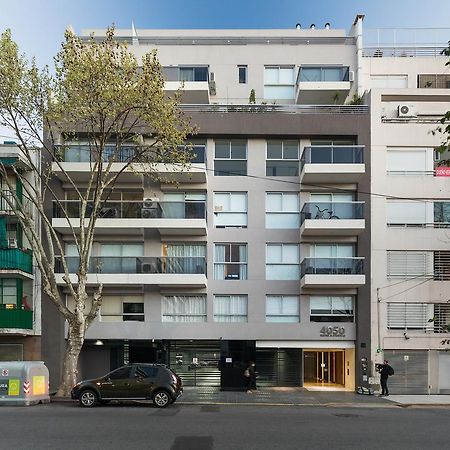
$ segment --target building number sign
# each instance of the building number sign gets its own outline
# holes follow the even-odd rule
[[[329,326],[327,327],[325,326],[321,328],[320,332],[320,336],[323,337],[345,337],[345,329],[344,327],[334,326]]]

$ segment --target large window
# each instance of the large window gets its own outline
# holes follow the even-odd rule
[[[17,285],[18,279],[12,279],[0,278],[0,304],[17,305]]]
[[[394,201],[386,200],[387,220],[387,226],[424,226],[427,222],[427,202],[421,201]]]
[[[266,322],[291,323],[295,323],[299,322],[299,296],[273,295],[268,295],[266,298]]]
[[[206,296],[204,295],[192,296],[187,295],[183,296],[166,296],[162,298],[162,322],[206,322],[207,318],[206,313]]]
[[[243,140],[215,140],[214,176],[243,176],[247,175],[247,142]]]
[[[137,258],[143,256],[143,244],[139,243],[133,244],[121,244],[113,243],[103,244],[100,245],[100,257],[97,263],[101,265],[100,270],[104,273],[132,273],[136,272]]]
[[[162,70],[164,77],[167,81],[184,81],[188,82],[193,81],[208,81],[208,66],[168,66],[162,68]]]
[[[403,278],[428,277],[433,275],[433,252],[429,251],[399,251],[387,250],[387,278]]]
[[[128,295],[124,296],[116,295],[104,295],[100,311],[99,320],[102,322],[114,322],[137,321],[143,322],[145,320],[144,307],[144,300],[142,295]],[[73,303],[73,299],[69,299],[69,306]]]
[[[311,257],[316,258],[350,258],[355,256],[355,248],[353,244],[315,244],[311,246]]]
[[[300,71],[299,82],[322,82],[333,81],[331,82],[349,81],[349,67],[343,66],[301,66]]]
[[[450,89],[450,74],[418,74],[418,88],[429,88],[446,89]]]
[[[435,226],[440,227],[446,228],[450,227],[450,202],[446,201],[435,201],[434,204],[434,222]]]
[[[287,100],[294,99],[295,95],[295,88],[294,67],[272,66],[266,66],[264,74],[264,98],[271,100]]]
[[[214,279],[219,280],[247,280],[247,244],[236,244],[226,243],[224,244],[215,244],[214,253]]]
[[[266,280],[299,280],[299,248],[298,244],[267,244],[266,249]]]
[[[299,203],[299,195],[295,192],[266,192],[266,228],[275,229],[294,229],[299,228],[300,224]]]
[[[353,304],[354,302],[353,297],[349,296],[310,296],[310,322],[353,322],[354,318],[354,308]]]
[[[397,329],[401,330],[412,329],[420,330],[426,328],[429,320],[433,318],[434,313],[433,304],[419,303],[387,303],[387,325],[388,329]]]
[[[266,176],[298,176],[299,172],[299,148],[298,141],[292,140],[288,140],[284,141],[267,141]]]
[[[389,149],[387,152],[387,173],[394,175],[422,175],[428,173],[433,174],[433,169],[432,150],[423,149],[405,150]]]
[[[247,227],[247,192],[214,192],[214,223],[217,228],[236,227]]]
[[[214,322],[247,322],[248,299],[247,295],[214,295]]]
[[[174,273],[190,273],[194,274],[197,273],[201,274],[206,273],[206,244],[172,243],[163,243],[162,248],[162,253],[164,257],[167,257],[166,261],[167,265],[166,270],[171,271]]]

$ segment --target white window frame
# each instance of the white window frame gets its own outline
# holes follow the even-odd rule
[[[200,295],[167,295],[161,297],[161,319],[163,323],[202,323],[207,322],[207,298],[205,293]],[[201,300],[202,305],[201,306],[203,310],[201,313],[196,313],[187,311],[181,312],[168,313],[165,309],[165,300],[184,301],[188,298],[192,298],[193,297]],[[193,319],[200,319],[198,320],[177,320],[178,318]],[[175,320],[170,320],[171,317]]]
[[[215,294],[213,301],[213,310],[214,322],[225,323],[248,323],[248,295],[233,295],[225,294],[223,295],[219,294]],[[227,298],[230,302],[232,297],[239,298],[245,302],[245,314],[233,314],[230,312],[223,314],[219,314],[217,310],[217,298]],[[221,318],[228,318],[231,320],[218,320]]]
[[[403,201],[386,199],[386,222],[388,227],[425,227],[429,224],[434,224],[434,206],[433,202],[429,201],[409,201],[405,200]],[[423,205],[424,209],[425,217],[421,218],[414,219],[406,221],[398,221],[395,217],[395,213],[398,213],[400,207],[405,207],[409,204],[414,206]],[[390,217],[390,213],[394,212],[394,218]]]
[[[434,317],[434,303],[392,302],[387,302],[387,320],[386,325],[388,330],[422,330],[424,331],[429,327],[434,325],[430,322],[427,322]]]
[[[266,207],[265,211],[266,219],[266,229],[295,229],[300,227],[300,202],[299,193],[294,191],[291,192],[287,191],[267,191],[266,194]],[[286,216],[288,215],[295,216],[295,223],[288,227],[284,226],[269,226],[269,217]],[[281,196],[281,210],[269,210],[269,195],[277,195]],[[284,198],[288,196],[294,196],[295,195],[297,200],[296,202],[297,208],[294,210],[284,209]],[[280,223],[283,224],[282,220]]]
[[[264,98],[270,100],[290,100],[295,98],[295,65],[265,65],[264,68]],[[289,95],[279,96],[275,97],[267,95],[267,88],[277,88],[275,87],[286,88],[292,88],[292,95],[288,96]],[[280,83],[280,69],[290,69],[292,72],[292,83]],[[278,69],[277,83],[272,82],[268,82],[266,78],[266,69]]]
[[[411,176],[430,175],[434,175],[434,149],[430,148],[401,148],[389,147],[386,152],[386,170],[388,175],[402,175]],[[405,157],[405,167],[410,160],[406,155],[413,153],[425,153],[425,166],[419,170],[408,170],[408,168],[401,170],[394,170],[390,169],[390,164],[391,162],[390,157],[396,154],[400,155],[400,154],[404,153]]]
[[[295,295],[266,295],[266,323],[300,323],[300,301],[299,296]],[[297,305],[297,309],[296,314],[291,314],[283,313],[284,306],[283,301],[289,299],[295,299]],[[273,299],[281,300],[280,307],[281,311],[280,314],[268,314],[269,305],[269,301]],[[295,320],[281,320],[284,318],[291,318]]]
[[[331,319],[335,317],[347,317],[352,319],[345,322],[348,323],[354,323],[355,319],[355,297],[346,295],[342,296],[336,295],[331,296],[311,295],[309,301],[309,308],[310,322],[312,317],[330,317]],[[334,313],[335,309],[333,306],[333,300],[336,299],[342,299],[340,298],[350,299],[352,303],[352,314],[346,314]],[[317,313],[312,314],[312,306],[313,301],[312,300],[318,298],[325,298],[329,301],[331,301],[331,309],[329,314],[325,312],[321,314]],[[330,320],[328,322],[332,324],[333,320]]]
[[[237,280],[248,280],[248,243],[232,242],[233,243],[227,242],[218,242],[214,244],[214,280],[230,280],[232,279]],[[229,261],[217,261],[217,256],[216,247],[219,246],[245,246],[245,252],[246,260],[237,262]],[[218,277],[218,273],[223,265],[223,272],[228,265],[234,265],[239,266],[239,278]],[[231,248],[229,253],[231,256]]]
[[[214,201],[213,199],[214,207],[214,215],[215,217],[214,224],[216,228],[247,228],[248,222],[248,193],[242,191],[230,192],[224,192],[218,191],[214,193]],[[236,211],[232,210],[224,210],[222,205],[217,205],[216,202],[217,195],[228,195],[228,202],[231,206],[232,195],[245,195],[245,210]],[[243,223],[227,224],[218,224],[216,219],[224,214],[241,214],[246,219],[241,221]]]
[[[390,279],[401,278],[399,279],[416,278],[433,277],[433,251],[386,250],[387,264],[387,278]],[[423,258],[421,262],[419,258]]]
[[[300,267],[300,251],[299,244],[295,243],[266,243],[266,280],[289,280],[294,281],[300,279],[300,273],[299,271]],[[292,277],[284,278],[271,278],[270,272],[270,268],[281,266],[288,268],[290,267],[296,270],[296,275]],[[297,250],[297,262],[294,263],[290,262],[283,262],[284,258],[284,248],[289,246],[290,247],[296,246]],[[268,251],[269,247],[281,247],[281,260],[278,262],[268,262]],[[289,274],[286,270],[285,274]]]

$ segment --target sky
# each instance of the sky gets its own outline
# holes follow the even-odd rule
[[[114,23],[117,28],[131,28],[132,20],[137,28],[294,28],[299,21],[305,29],[312,23],[321,28],[326,22],[330,22],[333,28],[349,29],[357,13],[365,14],[364,28],[393,27],[450,27],[450,0],[0,0],[0,32],[7,28],[11,28],[14,38],[23,52],[30,56],[35,56],[39,65],[52,64],[52,59],[59,49],[66,27],[71,24],[77,34],[84,28],[104,28]]]

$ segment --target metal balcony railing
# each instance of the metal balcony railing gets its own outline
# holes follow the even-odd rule
[[[301,277],[308,275],[364,275],[364,258],[356,257],[338,258],[340,257],[335,258],[332,257],[328,258],[304,258],[301,264]]]
[[[0,193],[0,214],[14,215],[15,213],[14,211],[15,209],[24,211],[26,213],[30,213],[32,206],[32,202],[28,197],[24,195],[18,196],[8,190],[2,190]]]
[[[136,257],[132,256],[128,257],[113,257],[105,256],[103,257],[91,257],[89,261],[88,273],[103,274],[117,274],[121,273],[128,274],[206,274],[206,257]],[[79,257],[74,257],[70,256],[65,258],[69,273],[77,273],[79,268]],[[59,256],[55,258],[55,271],[58,273],[64,273],[62,258]]]
[[[0,328],[17,329],[22,329],[33,330],[33,311],[17,308],[16,305],[8,305],[0,304]]]
[[[308,146],[304,147],[301,159],[301,165],[303,169],[304,164],[360,164],[364,163],[364,146],[360,145],[345,145],[343,146]]]
[[[20,270],[31,274],[33,273],[32,260],[32,251],[30,250],[25,251],[21,249],[15,248],[2,248],[0,251],[0,270]]]
[[[305,202],[301,211],[301,224],[307,219],[324,220],[333,219],[337,220],[342,219],[364,219],[364,202]]]
[[[156,218],[179,219],[202,219],[206,218],[206,201],[167,202],[131,201],[107,201],[103,203],[99,213],[99,218],[108,218],[112,219],[119,218]],[[79,218],[81,215],[81,201],[77,200],[63,200],[59,202],[53,201],[53,218],[64,218],[66,213],[69,218]],[[86,212],[86,218],[90,217],[92,210],[92,204],[89,203]]]

